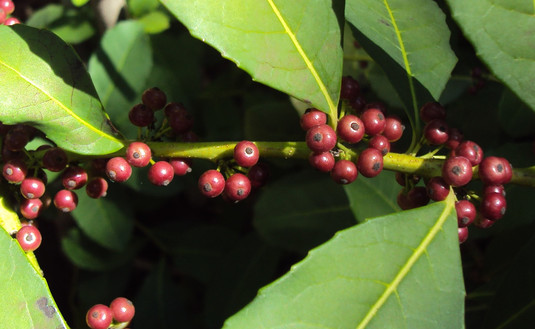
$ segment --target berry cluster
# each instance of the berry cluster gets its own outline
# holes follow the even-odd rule
[[[123,297],[118,297],[111,302],[109,307],[103,304],[96,304],[89,309],[86,315],[86,322],[90,329],[125,328],[131,321],[135,314],[135,307],[131,301]]]
[[[15,6],[12,0],[0,0],[0,24],[6,25],[10,26],[11,25],[19,24],[20,22],[17,18],[10,16],[14,11],[15,10]]]

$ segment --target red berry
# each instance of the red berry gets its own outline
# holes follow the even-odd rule
[[[121,157],[116,157],[109,159],[106,165],[106,171],[105,169],[107,175],[112,181],[117,182],[124,182],[130,178],[132,172],[132,168],[125,158]]]
[[[1,9],[8,15],[12,14],[14,12],[15,6],[12,0],[0,0],[0,9]]]
[[[189,112],[182,104],[176,103],[169,103],[165,108],[165,113],[168,119],[169,124],[173,131],[178,134],[186,133],[188,131],[193,127],[194,122],[193,118]]]
[[[440,201],[445,200],[449,193],[450,189],[450,187],[442,177],[433,177],[428,181],[426,185],[427,189],[427,193],[431,200],[438,201]]]
[[[247,175],[251,182],[252,187],[255,188],[259,188],[263,186],[267,181],[269,177],[269,169],[267,165],[263,163],[257,163],[257,164],[250,168],[249,171]]]
[[[237,173],[230,176],[226,181],[224,191],[226,197],[233,201],[240,201],[246,198],[250,194],[251,190],[251,183],[248,177],[240,173]]]
[[[443,144],[447,142],[449,138],[449,134],[448,132],[449,128],[447,124],[444,120],[436,119],[427,123],[424,129],[424,135],[428,142],[432,145],[439,145]]]
[[[501,194],[495,193],[491,193],[483,196],[480,207],[480,211],[483,216],[490,220],[497,220],[503,217],[506,211],[506,201],[505,197]]]
[[[165,93],[157,87],[153,87],[148,89],[143,92],[142,97],[142,103],[150,109],[154,111],[164,108],[167,102],[167,98]]]
[[[78,166],[69,166],[62,174],[62,183],[64,188],[72,190],[81,188],[87,183],[88,177],[87,172],[82,168]]]
[[[135,167],[144,167],[148,165],[151,159],[152,155],[150,148],[148,145],[142,142],[133,142],[129,144],[126,150],[126,159],[129,164]]]
[[[360,88],[359,84],[353,77],[349,76],[346,76],[342,77],[340,94],[340,98],[342,99],[351,100],[356,98],[360,93]]]
[[[3,144],[8,150],[13,151],[21,151],[26,145],[29,141],[31,137],[28,130],[25,126],[21,125],[17,125],[9,130],[4,138]]]
[[[27,225],[20,228],[16,234],[16,238],[18,242],[22,249],[26,252],[30,252],[36,250],[40,246],[42,239],[40,232],[35,226],[31,225]]]
[[[68,163],[68,159],[67,155],[63,149],[56,147],[54,147],[47,150],[43,156],[42,160],[44,168],[50,171],[54,172],[58,172],[62,170],[66,167]]]
[[[310,108],[305,111],[305,113],[301,116],[300,121],[300,125],[303,130],[306,131],[315,126],[323,124],[326,124],[327,120],[327,116],[325,113],[314,108]]]
[[[198,186],[202,194],[206,196],[211,198],[219,196],[223,191],[225,187],[225,180],[222,174],[216,170],[212,169],[203,173],[200,177],[198,182]]]
[[[494,225],[495,221],[493,221],[478,215],[477,217],[476,215],[476,220],[474,221],[474,225],[480,228],[488,228]]]
[[[430,200],[425,187],[421,186],[416,186],[411,189],[407,194],[407,200],[410,206],[410,208],[415,208],[424,206],[428,204],[429,200]]]
[[[23,217],[27,219],[33,219],[37,218],[43,205],[42,201],[37,198],[33,198],[35,199],[25,199],[21,202],[20,207],[20,211]]]
[[[357,167],[359,172],[364,176],[369,178],[377,176],[381,172],[383,168],[383,158],[382,154],[379,150],[372,148],[367,148],[361,152],[357,161]]]
[[[472,166],[475,166],[482,162],[483,156],[483,151],[479,145],[472,141],[468,140],[461,142],[455,150],[455,154],[458,156],[463,156],[471,161]]]
[[[172,158],[167,161],[171,164],[172,168],[173,166],[174,174],[178,176],[183,176],[192,171],[191,164],[192,166],[192,162],[190,159],[182,158]]]
[[[78,198],[75,192],[74,192],[70,190],[64,189],[59,191],[55,194],[54,199],[53,201],[56,208],[64,212],[69,212],[73,211],[76,207],[78,202]]]
[[[386,122],[385,117],[382,111],[376,108],[369,108],[364,111],[360,117],[364,125],[366,134],[373,136],[379,134],[383,132],[386,126]]]
[[[118,297],[112,301],[110,305],[110,309],[112,313],[113,319],[117,322],[123,323],[131,321],[135,314],[135,307],[131,301],[123,297]]]
[[[420,181],[420,177],[415,175],[410,175],[407,177],[406,178],[407,174],[404,174],[400,172],[396,172],[396,174],[395,178],[398,184],[402,186],[406,186],[406,179],[414,185],[415,185]]]
[[[309,162],[312,166],[313,167],[322,172],[328,172],[332,170],[335,164],[335,160],[331,152],[329,151],[325,151],[327,152],[315,153],[311,153],[309,157]]]
[[[133,106],[129,112],[129,119],[132,124],[139,127],[144,127],[148,126],[152,124],[154,120],[154,112],[150,108],[143,104],[138,104]]]
[[[337,128],[337,133],[340,137],[342,139],[350,143],[357,143],[363,139],[365,133],[365,129],[364,124],[361,119],[354,115],[348,114],[343,117],[338,121]]]
[[[381,102],[370,102],[366,104],[365,105],[364,109],[377,109],[381,111],[386,117],[387,113],[387,109],[385,104]]]
[[[86,192],[89,197],[97,199],[98,198],[106,196],[108,187],[108,183],[104,178],[100,177],[94,177],[87,183],[86,188]]]
[[[442,169],[442,176],[446,183],[455,187],[467,185],[471,181],[472,177],[472,167],[470,162],[467,158],[459,156],[455,156],[447,159],[444,163]]]
[[[246,167],[251,167],[257,163],[259,159],[259,151],[257,147],[253,142],[247,141],[238,142],[234,148],[234,158],[236,162],[239,166]]]
[[[3,169],[3,176],[8,182],[17,184],[22,182],[26,178],[27,172],[27,166],[23,161],[14,159],[15,160],[10,160],[4,164]]]
[[[458,129],[454,127],[450,127],[449,130],[449,137],[445,144],[445,146],[452,150],[455,150],[463,140],[464,138],[462,132]]]
[[[348,184],[356,180],[358,173],[356,165],[352,161],[346,160],[338,160],[335,164],[331,172],[331,177],[336,183],[341,184]]]
[[[18,18],[12,17],[7,18],[4,22],[4,25],[9,26],[17,24],[20,24],[20,20],[16,19]]]
[[[20,189],[21,194],[24,198],[28,199],[32,199],[39,198],[44,194],[45,190],[45,183],[40,178],[34,177],[27,177],[21,182]]]
[[[492,193],[496,193],[501,194],[505,197],[506,195],[506,193],[503,185],[485,185],[483,191],[483,193],[484,195]]]
[[[358,113],[360,113],[364,108],[366,104],[366,100],[364,96],[361,94],[359,94],[356,98],[349,100],[349,105]]]
[[[511,179],[512,173],[512,169],[510,163],[504,158],[492,156],[483,159],[479,166],[479,177],[484,184],[491,185],[496,185],[508,183]]]
[[[324,124],[322,125],[314,126],[307,131],[306,138],[306,142],[308,147],[313,151],[317,153],[325,152],[330,150],[336,145],[337,139],[335,131],[328,125]]]
[[[402,137],[405,127],[400,120],[400,119],[394,116],[387,116],[385,120],[385,128],[382,134],[391,142],[393,142],[397,141]]]
[[[460,200],[455,203],[455,207],[457,215],[458,223],[458,227],[464,227],[469,225],[475,220],[477,213],[475,206],[471,202],[467,200]]]
[[[420,109],[420,116],[423,122],[427,123],[433,120],[437,119],[444,120],[446,117],[446,112],[444,107],[437,102],[428,102],[423,105]]]
[[[108,306],[101,304],[96,304],[87,311],[86,318],[86,322],[88,326],[92,329],[107,329],[111,324],[113,319],[113,315],[111,310]]]
[[[405,210],[412,209],[412,205],[410,203],[408,199],[407,194],[405,191],[405,189],[401,189],[397,196],[397,203],[402,210]]]
[[[385,136],[381,135],[374,135],[369,141],[368,147],[373,148],[374,148],[380,151],[383,156],[385,156],[389,151],[390,153],[390,143],[388,139]]]
[[[459,227],[458,229],[458,233],[459,243],[461,244],[465,242],[468,238],[468,227]]]
[[[158,186],[167,186],[172,180],[174,176],[174,169],[171,164],[166,161],[158,161],[152,165],[149,169],[148,174],[148,178],[151,183]]]

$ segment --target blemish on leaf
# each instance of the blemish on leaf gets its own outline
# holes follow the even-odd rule
[[[51,318],[53,317],[56,312],[56,310],[53,306],[49,305],[48,304],[48,300],[46,297],[42,297],[37,300],[36,304],[40,311],[42,311],[45,315],[46,317]]]

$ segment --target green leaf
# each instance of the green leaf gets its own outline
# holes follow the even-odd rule
[[[479,57],[484,61],[497,77],[501,80],[535,111],[535,85],[532,80],[535,75],[535,53],[533,49],[533,38],[532,34],[535,28],[535,22],[533,2],[527,1],[519,1],[497,0],[492,1],[482,0],[469,1],[457,0],[447,0],[453,17],[460,26],[466,36],[474,46]]]
[[[139,17],[149,13],[157,9],[159,5],[159,1],[157,0],[128,0],[127,2],[129,11],[131,12],[134,17]]]
[[[512,92],[508,89],[505,89],[499,104],[498,111],[499,121],[502,127],[510,136],[517,137],[526,137],[532,135],[535,130],[535,112],[533,111]]]
[[[305,259],[292,267],[290,272],[260,291],[256,299],[246,307],[226,321],[224,329],[255,328],[337,328],[341,329],[368,328],[462,328],[464,321],[464,290],[453,196],[446,201],[434,203],[428,206],[373,219],[338,233],[330,241],[311,251]]]
[[[72,4],[78,7],[80,7],[84,5],[90,1],[88,0],[71,0]]]
[[[161,11],[153,11],[139,18],[138,21],[144,25],[144,31],[149,34],[155,34],[160,33],[166,30],[170,27],[170,19],[168,15]]]
[[[332,122],[336,122],[342,67],[341,31],[331,0],[302,0],[286,1],[274,0],[246,2],[239,0],[229,0],[222,2],[216,2],[209,0],[184,1],[180,0],[162,0],[163,4],[190,30],[191,34],[216,48],[224,57],[233,61],[241,68],[250,73],[253,79],[303,100],[329,114]]]
[[[141,102],[141,95],[144,89],[152,67],[152,51],[148,36],[144,33],[142,24],[135,21],[123,21],[105,33],[101,41],[100,47],[91,57],[89,61],[89,72],[104,106],[108,111],[112,120],[117,127],[131,138],[136,136],[137,128],[132,125],[128,118],[128,112],[133,105]]]
[[[50,292],[46,281],[34,268],[29,262],[16,240],[11,238],[4,229],[0,229],[0,270],[0,301],[1,305],[0,318],[1,327],[6,328],[60,328],[67,329],[68,327],[59,310]]]
[[[332,182],[331,178],[316,172],[304,171],[283,178],[266,186],[255,205],[253,224],[262,237],[267,241],[277,246],[300,252],[305,252],[330,238],[337,231],[355,224],[355,220],[352,213],[346,196],[342,187]]]
[[[0,120],[5,124],[25,123],[34,126],[42,131],[60,147],[76,153],[101,155],[111,153],[123,147],[122,142],[116,138],[114,129],[110,124],[107,116],[102,107],[90,78],[80,60],[71,48],[57,36],[47,30],[39,30],[20,24],[12,27],[0,26],[0,37],[3,45],[0,51]]]

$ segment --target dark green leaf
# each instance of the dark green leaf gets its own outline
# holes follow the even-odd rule
[[[501,123],[502,127],[510,136],[514,137],[531,136],[535,130],[535,113],[530,108],[508,89],[505,89],[502,96],[498,109],[499,122]]]
[[[299,140],[304,138],[304,134],[299,125],[299,117],[289,101],[272,101],[270,102],[260,103],[246,108],[244,120],[244,134],[246,139],[261,141],[263,140],[278,141]]]
[[[189,1],[175,0],[163,0],[162,2],[190,31],[196,37],[210,44],[220,51],[224,57],[234,61],[237,65],[251,74],[254,79],[305,101],[329,114],[333,123],[337,118],[337,108],[342,68],[342,56],[340,27],[331,0],[302,0],[286,1],[274,0],[250,2],[246,4],[238,0],[233,0],[222,2],[214,2],[210,0],[198,0],[193,6]]]
[[[115,133],[109,122],[86,70],[73,50],[58,37],[49,31],[34,29],[21,24],[13,27],[0,26],[0,37],[3,45],[0,51],[0,120],[5,124],[25,123],[34,126],[42,131],[59,146],[72,152],[84,154],[105,154],[113,152],[123,147],[122,142],[114,137]]]
[[[292,267],[291,271],[280,279],[261,290],[257,298],[253,302],[226,321],[224,329],[253,328],[337,328],[341,329],[368,328],[462,328],[464,321],[464,289],[457,230],[457,221],[454,208],[454,201],[451,196],[446,202],[439,202],[420,208],[373,219],[338,233],[330,241],[311,251],[305,259]]]

